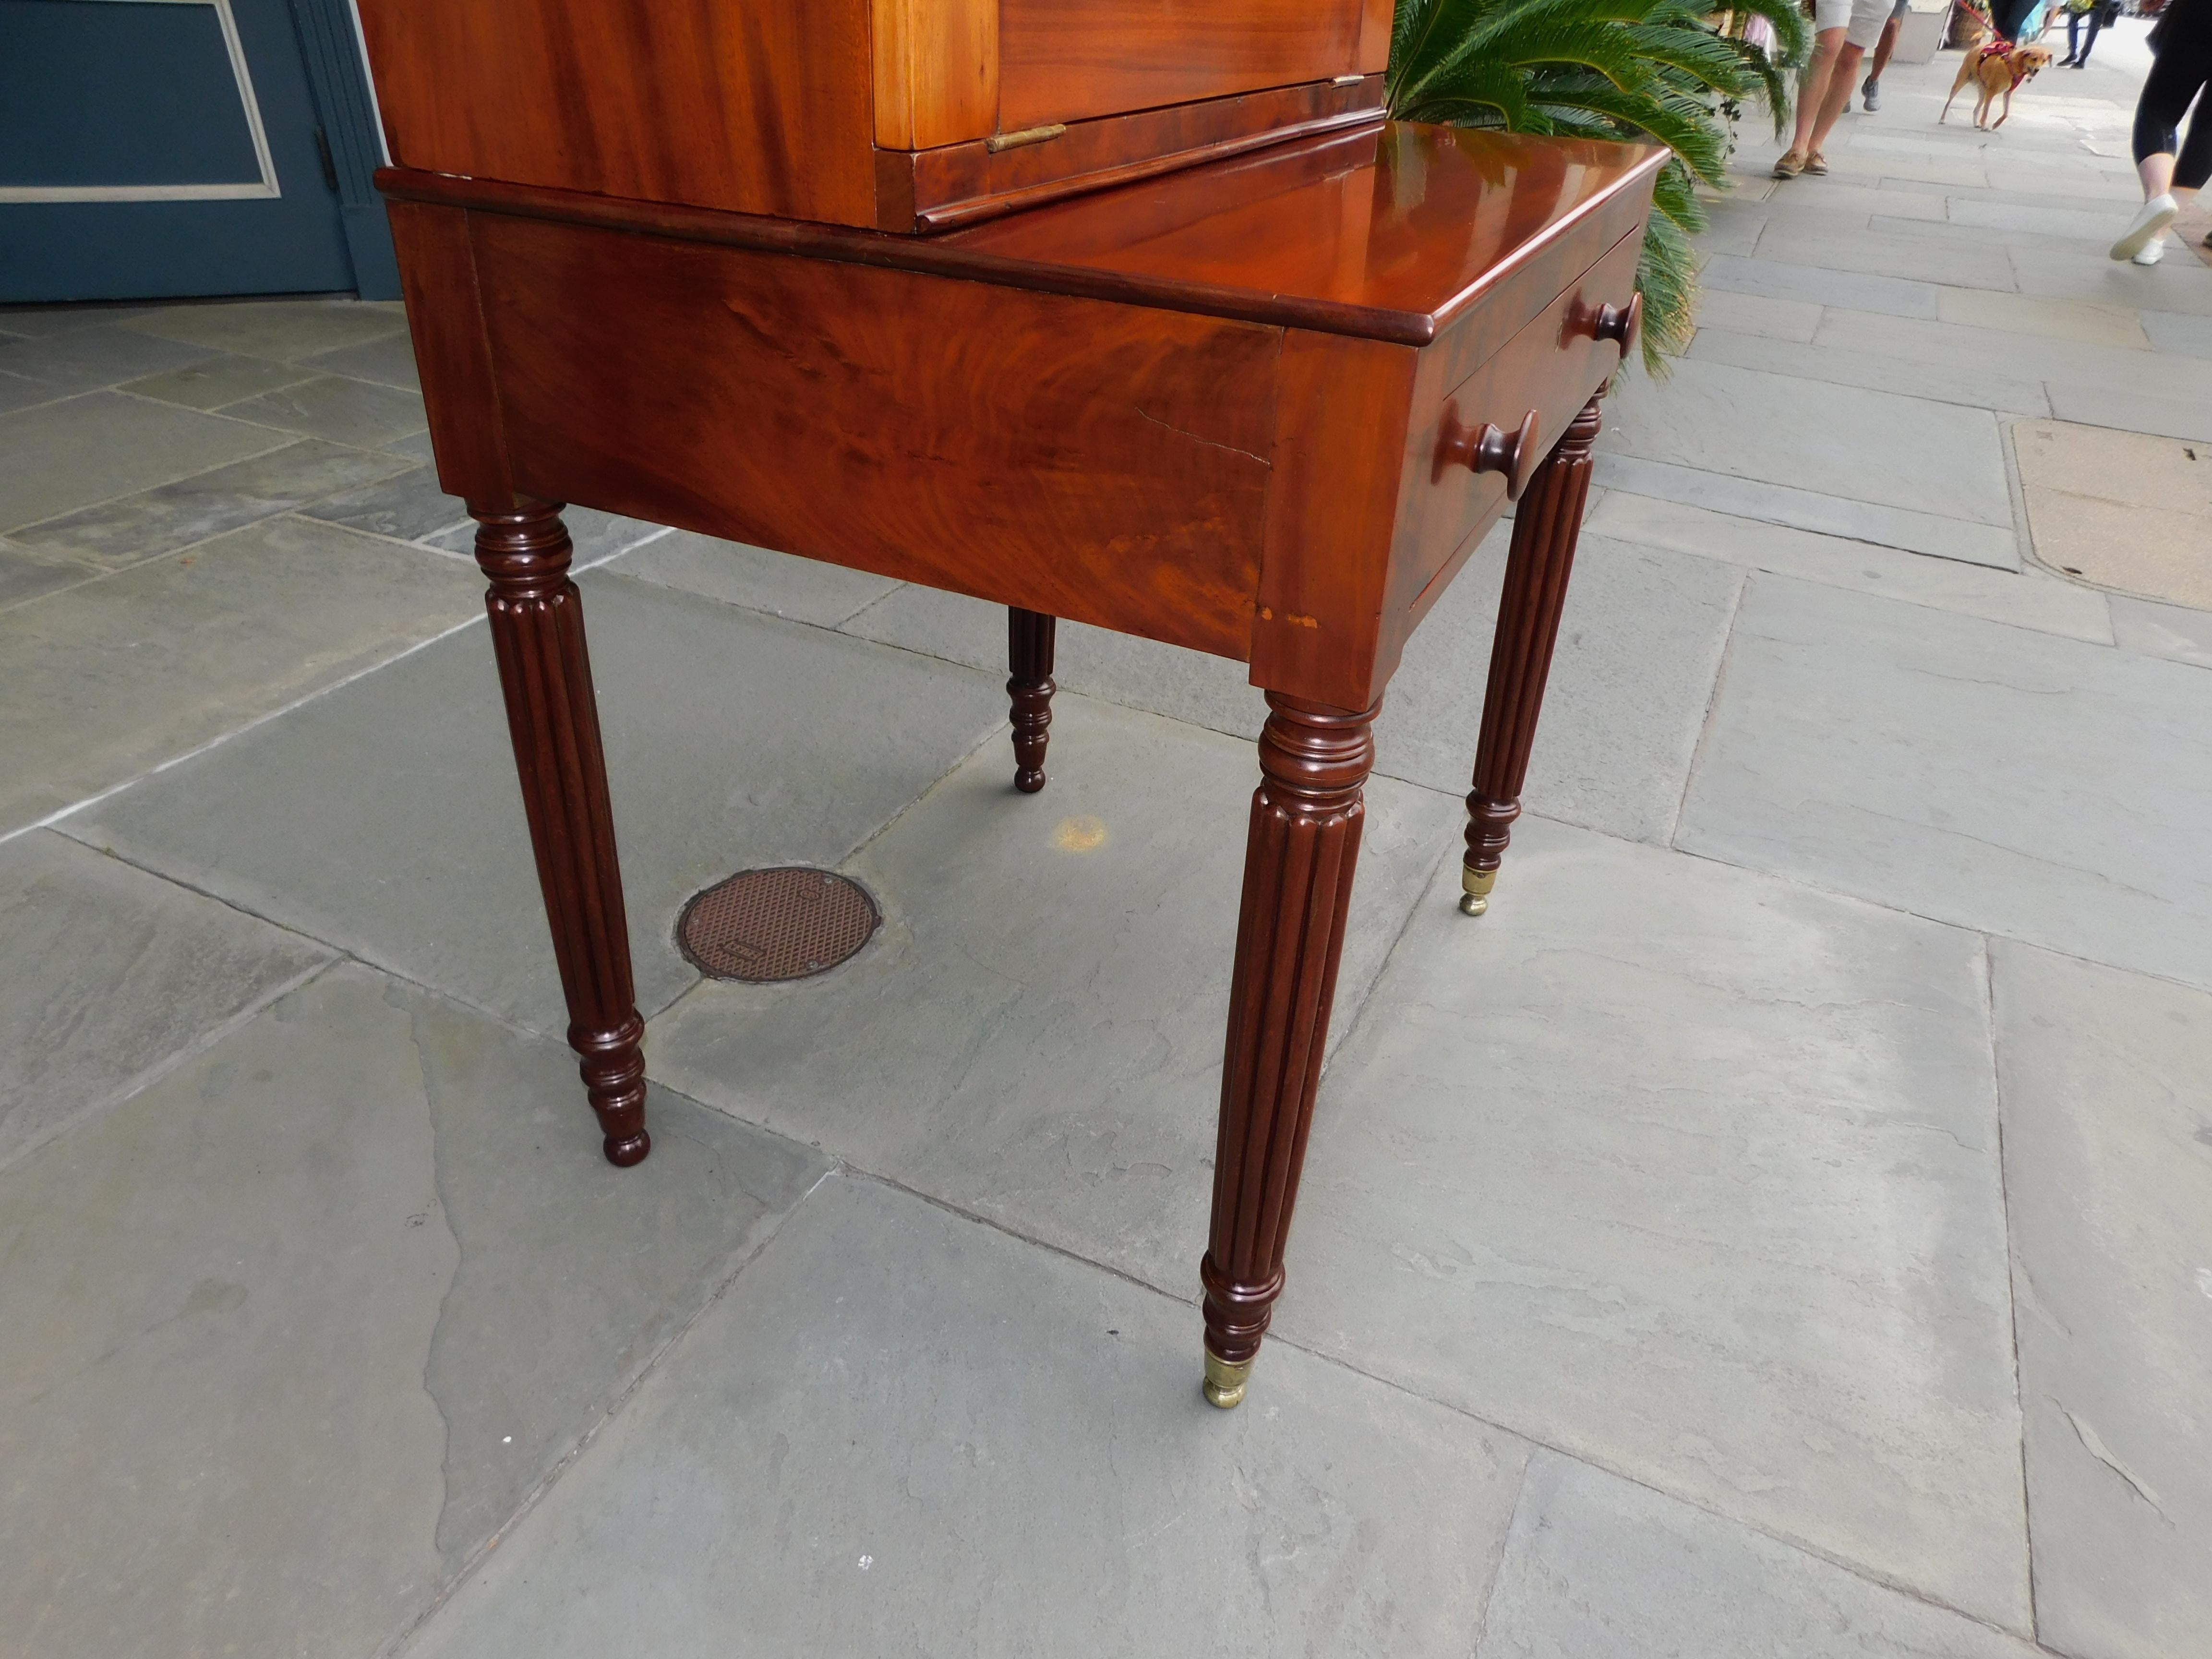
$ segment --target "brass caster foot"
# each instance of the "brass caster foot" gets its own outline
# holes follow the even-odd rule
[[[1462,913],[1470,916],[1480,916],[1485,913],[1498,873],[1497,870],[1477,871],[1462,865],[1462,895],[1458,904]]]
[[[1252,1364],[1250,1359],[1239,1363],[1225,1362],[1207,1351],[1205,1356],[1205,1377],[1202,1391],[1207,1401],[1217,1407],[1229,1409],[1237,1407],[1243,1399]]]

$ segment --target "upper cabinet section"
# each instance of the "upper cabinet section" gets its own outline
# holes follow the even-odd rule
[[[787,216],[864,225],[874,218],[872,77],[868,0],[360,0],[361,16],[392,160],[424,170]]]
[[[999,0],[999,120],[1006,131],[1085,119],[1359,73],[1366,0]],[[1388,9],[1376,34],[1381,54],[1370,67],[1382,70],[1387,58]]]
[[[928,232],[1365,118],[1379,112],[1391,0],[359,0],[392,160],[408,167],[627,198],[909,232]]]

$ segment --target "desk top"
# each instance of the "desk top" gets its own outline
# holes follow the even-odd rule
[[[1649,176],[1664,163],[1663,149],[1385,122],[1110,189],[940,237],[922,238],[392,168],[378,175],[380,186],[396,198],[943,275],[1415,345],[1424,344],[1570,226],[1628,197],[1639,222]]]
[[[1127,277],[1179,291],[1226,289],[1269,297],[1288,324],[1423,345],[1567,223],[1584,217],[1663,164],[1665,151],[1642,146],[1528,137],[1484,131],[1392,122],[1272,149],[999,220],[944,240],[964,250]]]

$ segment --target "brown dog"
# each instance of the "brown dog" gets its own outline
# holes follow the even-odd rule
[[[1976,127],[1992,131],[2008,118],[2014,92],[2052,63],[2051,52],[2039,46],[2014,46],[1992,40],[1968,46],[1938,124],[1946,120],[1952,101],[1971,79],[1978,82],[1978,95],[1973,113]],[[2004,108],[1993,123],[1987,118],[1993,103],[2001,93]]]

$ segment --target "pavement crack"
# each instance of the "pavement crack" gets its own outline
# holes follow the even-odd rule
[[[2062,1403],[2054,1401],[2074,1429],[2081,1443],[2092,1455],[2112,1470],[2171,1527],[2174,1524],[2154,1491],[2113,1455],[2094,1428]]]

